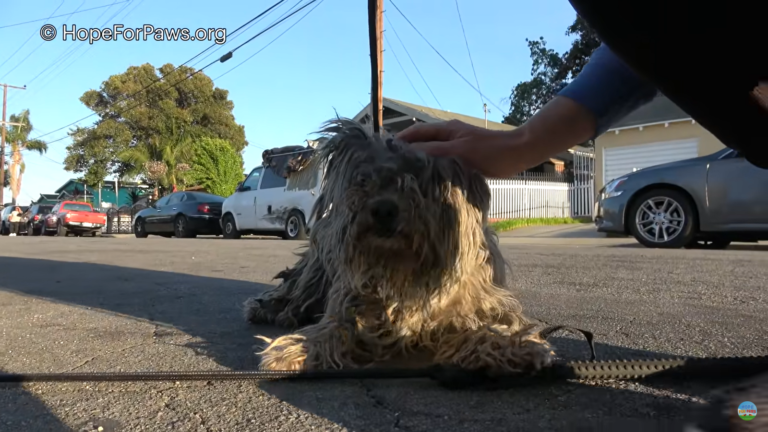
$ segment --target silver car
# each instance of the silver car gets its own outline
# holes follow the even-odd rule
[[[639,243],[651,248],[726,248],[732,241],[755,242],[768,239],[768,171],[757,167],[748,162],[736,150],[724,149],[710,155],[649,167],[612,180],[599,191],[593,219],[599,232],[633,235]]]

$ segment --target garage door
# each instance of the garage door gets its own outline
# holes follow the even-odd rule
[[[698,140],[681,140],[612,148],[604,148],[603,153],[604,158],[603,185],[614,179],[637,170],[657,165],[698,157]]]

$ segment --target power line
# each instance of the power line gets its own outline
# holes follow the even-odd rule
[[[407,48],[389,19],[385,12],[385,18],[389,26],[393,31],[396,37],[401,44],[403,48],[417,72],[440,108],[442,109],[442,106],[429,85],[421,72],[407,49]]]
[[[47,42],[44,40],[36,47],[23,59],[15,66],[10,70],[3,75],[0,79],[1,80],[6,77],[6,76],[12,72],[22,64],[34,53],[42,46]],[[73,12],[68,15],[68,19],[73,14],[78,11],[80,7],[85,4],[84,0],[79,7]]]
[[[404,14],[396,5],[393,0],[389,0],[398,12],[430,47],[438,54],[443,61],[473,89],[478,92],[482,98],[484,98],[501,112],[505,111],[499,107],[494,103],[487,97],[480,92],[480,90],[473,85],[438,51],[415,26]]]
[[[390,49],[396,61],[400,67],[411,86],[414,91],[425,106],[428,105],[424,99],[420,94],[414,85],[407,72],[400,61],[390,43],[389,43],[387,38],[383,38],[385,42]]]
[[[458,0],[455,1],[456,8],[464,39],[473,73],[476,81],[478,92],[480,92],[480,86],[471,54],[465,30],[463,23],[459,6]],[[481,104],[485,103],[481,94]]]
[[[213,79],[215,81],[226,75],[246,62],[256,55],[263,51],[283,35],[300,22],[308,15],[318,7],[321,5],[324,0],[320,0],[320,2],[311,9],[290,26],[286,30],[281,33],[259,50],[254,53],[235,66],[224,73]]]
[[[161,92],[166,92],[177,86],[216,63],[219,62],[223,63],[232,58],[233,53],[270,29],[281,23],[311,4],[319,0],[311,0],[301,8],[300,8],[278,22],[249,39],[224,55],[192,73],[188,74],[182,79],[171,85]],[[73,125],[98,113],[94,113],[90,115],[72,123],[43,135],[38,136],[35,139],[45,136]],[[139,101],[138,103],[119,112],[118,114],[122,116],[124,114],[144,104],[144,101]],[[67,135],[52,141],[48,141],[47,144],[51,144],[71,137]],[[128,100],[113,102],[110,106],[112,106],[120,102],[124,102]],[[91,126],[82,129],[94,129],[96,126]],[[171,74],[169,72],[166,76]]]
[[[190,66],[194,67],[201,62],[223,48],[242,34],[241,32],[233,37],[228,37],[226,42],[218,48],[213,51]],[[304,0],[298,0],[295,4],[288,9],[288,10],[278,17],[278,19],[283,18],[285,14],[294,9],[299,4]],[[271,11],[258,20],[249,25],[245,30],[249,30],[253,26],[273,12]]]
[[[158,82],[162,81],[163,79],[179,69],[180,67],[185,65],[201,55],[217,44],[214,43],[210,46],[193,57],[159,78],[154,79],[152,82],[135,92],[129,95],[124,99],[120,101],[114,101],[111,105],[128,101]],[[219,61],[223,62],[229,59],[233,53],[233,52],[252,40],[253,38],[247,41],[226,54],[219,59],[215,60],[196,72],[191,75],[193,75],[201,71],[205,68]],[[37,139],[51,134],[66,128],[98,114],[97,111],[91,114],[67,125],[42,135],[35,137]],[[254,20],[258,18],[285,1],[286,0],[279,0],[279,1],[266,10],[239,27],[232,33],[234,33],[238,31]],[[57,140],[53,142],[60,141],[61,140]]]
[[[65,16],[70,15],[70,16],[76,13],[83,13],[89,11],[112,6],[118,4],[129,2],[129,0],[125,0],[123,1],[117,2],[106,5],[90,8],[83,10],[79,10],[79,6],[75,12],[55,16],[51,16],[47,18],[37,19],[8,25],[0,26],[0,29],[8,28],[28,24],[48,20],[53,18],[57,18]]]
[[[39,31],[35,30],[21,45],[17,50],[12,53],[4,62],[0,64],[0,68],[1,68],[17,53],[27,44],[32,37],[39,34]],[[58,9],[64,4],[64,0],[50,15],[47,19],[50,20],[51,16],[58,11]]]
[[[61,74],[73,64],[89,50],[94,45],[90,44],[75,44],[67,49],[39,73],[26,84],[30,84],[43,74],[48,72],[50,76],[54,78]],[[51,74],[70,57],[83,46],[87,46],[85,50],[81,52],[79,56],[75,58],[75,61],[71,62],[57,73]],[[106,20],[101,24],[100,28],[104,28],[111,21],[131,5],[133,0],[120,8]],[[31,98],[54,80],[50,79],[38,86],[26,97]],[[138,7],[144,0],[139,0],[133,8],[123,16],[123,20]],[[94,24],[110,9],[106,8],[93,22]]]

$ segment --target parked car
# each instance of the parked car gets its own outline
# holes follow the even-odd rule
[[[599,191],[594,220],[599,232],[633,235],[644,246],[654,248],[692,248],[703,247],[717,249],[726,248],[732,241],[755,242],[768,239],[768,171],[754,166],[735,150],[725,149],[709,155],[650,167],[614,179]]]
[[[22,218],[22,224],[19,231],[31,236],[35,236],[42,235],[44,216],[51,213],[53,205],[39,204],[34,204],[26,210]]]
[[[226,199],[220,196],[201,192],[184,191],[173,193],[157,200],[148,207],[141,210],[135,215],[133,221],[134,233],[137,238],[145,238],[152,234],[157,235],[174,236],[178,238],[193,238],[200,234],[218,235],[222,232],[219,223],[223,203]]]
[[[27,211],[29,207],[27,206],[14,206],[10,205],[3,208],[0,214],[0,235],[6,236],[10,234],[10,230],[11,228],[10,223],[8,220],[10,214],[14,209],[15,207],[19,207],[22,213]]]
[[[71,234],[77,236],[89,235],[95,237],[101,235],[102,229],[106,224],[107,218],[106,214],[95,211],[89,202],[63,201],[54,205],[49,214],[45,215],[43,219],[44,234],[48,235],[67,236]]]
[[[262,166],[254,168],[233,194],[224,201],[221,223],[224,238],[235,239],[246,234],[269,235],[278,235],[285,239],[292,240],[306,239],[313,221],[307,219],[320,192],[324,170],[322,164],[314,163],[287,178],[278,175],[273,169]]]

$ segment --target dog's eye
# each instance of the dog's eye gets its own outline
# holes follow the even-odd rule
[[[364,187],[368,185],[370,182],[371,178],[371,174],[367,172],[362,172],[357,174],[355,180],[355,184],[360,187]]]

